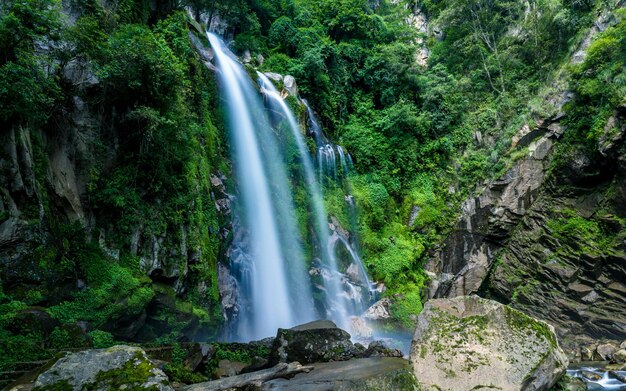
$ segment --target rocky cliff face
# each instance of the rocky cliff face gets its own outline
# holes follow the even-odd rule
[[[618,107],[608,121],[597,145],[586,149],[575,145],[559,146],[560,140],[567,131],[561,109],[571,94],[562,90],[549,99],[558,113],[532,127],[525,125],[512,140],[513,147],[524,153],[503,176],[487,183],[462,204],[462,212],[455,229],[444,241],[441,248],[426,266],[432,279],[429,295],[433,297],[452,297],[476,293],[496,298],[540,319],[546,320],[555,326],[559,335],[569,340],[607,339],[622,340],[626,337],[625,287],[626,271],[624,208],[626,202],[624,134],[626,130],[626,106]],[[607,28],[611,23],[610,14],[605,12],[600,17],[572,58],[572,63],[579,61],[594,34]]]

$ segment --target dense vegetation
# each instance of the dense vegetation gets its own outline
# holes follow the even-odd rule
[[[91,343],[102,347],[113,343],[112,329],[125,319],[137,316],[158,298],[170,304],[158,306],[154,316],[169,326],[145,336],[165,342],[179,338],[190,317],[213,330],[220,321],[216,267],[219,249],[217,216],[211,197],[210,173],[226,168],[214,79],[193,49],[188,34],[191,26],[183,5],[226,23],[236,52],[251,51],[254,64],[263,70],[295,75],[302,95],[306,97],[319,115],[327,134],[348,149],[355,161],[356,172],[350,179],[360,210],[358,227],[367,267],[375,279],[387,282],[389,295],[402,294],[392,311],[406,326],[421,308],[425,278],[421,267],[429,252],[452,226],[459,201],[474,191],[477,181],[501,174],[521,152],[510,146],[511,136],[525,123],[530,124],[555,112],[545,98],[564,80],[569,80],[576,97],[567,105],[569,133],[565,146],[594,142],[616,104],[623,103],[626,36],[624,20],[594,42],[584,63],[569,67],[567,59],[598,11],[607,4],[601,1],[539,0],[526,3],[507,0],[406,1],[396,5],[387,0],[189,0],[188,4],[164,2],[153,10],[147,0],[117,0],[114,7],[104,8],[96,0],[76,0],[71,3],[80,17],[70,23],[55,0],[8,0],[0,4],[0,126],[2,130],[29,129],[42,155],[42,140],[60,135],[76,96],[100,116],[94,150],[99,153],[83,163],[90,174],[89,200],[102,230],[86,233],[82,226],[55,220],[55,206],[46,203],[45,167],[38,174],[50,240],[30,256],[42,283],[37,289],[22,290],[4,286],[0,296],[0,363],[48,357],[48,350],[77,344],[71,325],[79,320],[91,322]],[[143,235],[164,238],[163,246],[174,248],[186,231],[186,245],[200,254],[187,278],[208,283],[204,291],[177,292],[159,281],[147,278],[128,241],[141,221]],[[43,306],[59,323],[48,337],[35,330],[11,328],[29,306]],[[64,72],[73,67],[85,67],[98,83],[74,86]],[[420,33],[405,21],[417,9],[428,17],[431,33]],[[118,254],[107,253],[94,240],[107,231],[107,243],[122,251]],[[78,275],[89,289],[60,289]],[[429,49],[428,67],[415,62],[418,49]],[[37,221],[36,205],[28,217]],[[10,217],[0,210],[0,222]]]
[[[0,70],[1,124],[4,132],[10,129],[28,129],[35,142],[39,190],[46,218],[38,223],[37,199],[31,199],[24,212],[41,230],[49,232],[48,244],[26,255],[32,262],[21,273],[34,273],[39,285],[5,286],[1,296],[0,364],[50,356],[47,350],[88,345],[109,346],[114,338],[126,339],[118,330],[127,326],[129,320],[145,314],[146,308],[160,303],[153,312],[154,331],[143,336],[150,341],[160,336],[162,342],[175,341],[192,321],[206,330],[216,330],[221,318],[218,301],[216,266],[219,248],[218,237],[212,234],[218,226],[209,177],[221,164],[221,137],[216,125],[216,97],[212,73],[199,60],[189,41],[187,16],[176,10],[151,12],[148,2],[120,2],[112,9],[103,7],[96,1],[78,1],[72,5],[81,16],[70,24],[67,15],[61,13],[60,1],[17,0],[3,3],[0,9],[0,35],[2,39]],[[87,141],[96,155],[82,157],[81,168],[89,174],[88,201],[99,222],[99,230],[87,232],[79,223],[63,220],[47,199],[46,164],[43,140],[61,137],[77,98],[99,115],[93,139]],[[139,226],[144,235],[162,238],[164,246],[173,247],[182,240],[196,253],[188,279],[203,282],[207,289],[180,294],[157,279],[149,279],[127,240]],[[46,306],[58,325],[50,335],[42,335],[36,324],[39,320],[25,312],[27,306]],[[75,84],[67,72],[73,68],[85,71],[96,83]],[[91,341],[76,339],[75,321],[89,322]],[[107,233],[106,242],[118,251],[103,251],[93,238]],[[181,252],[170,254],[179,265],[187,255]],[[67,287],[77,277],[87,288]],[[21,320],[26,325],[15,328]]]

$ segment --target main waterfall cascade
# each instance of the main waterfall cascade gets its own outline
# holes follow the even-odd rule
[[[260,93],[249,76],[217,36],[209,33],[208,37],[215,55],[230,131],[231,151],[238,194],[234,199],[234,235],[229,258],[231,272],[237,281],[239,293],[239,310],[229,326],[228,339],[243,341],[273,336],[279,327],[285,328],[320,318],[331,319],[341,327],[350,330],[355,317],[362,314],[373,299],[369,279],[359,256],[355,241],[329,226],[329,218],[324,205],[324,187],[339,186],[346,189],[345,202],[354,223],[354,205],[347,180],[351,159],[343,149],[328,142],[306,102],[309,116],[310,133],[315,135],[319,178],[302,130],[291,110],[269,79],[259,72]],[[340,245],[348,257],[337,257],[337,251]]]

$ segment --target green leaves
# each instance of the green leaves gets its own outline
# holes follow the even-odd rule
[[[55,76],[56,68],[47,51],[35,53],[35,42],[41,42],[41,45],[50,45],[56,38],[61,21],[59,2],[54,0],[11,0],[0,3],[0,122],[9,123],[40,123],[46,120],[55,101],[59,96],[60,90]]]

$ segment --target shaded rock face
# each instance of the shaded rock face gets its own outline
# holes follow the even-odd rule
[[[431,297],[453,297],[477,292],[506,302],[532,316],[549,321],[563,339],[564,345],[588,343],[590,339],[608,339],[621,341],[626,338],[626,284],[626,262],[623,219],[626,215],[626,154],[624,150],[626,127],[626,107],[619,107],[609,120],[595,150],[576,148],[567,154],[548,176],[551,145],[540,147],[557,141],[561,130],[556,118],[543,124],[539,129],[524,131],[516,141],[529,147],[529,155],[521,160],[504,176],[490,183],[479,197],[468,199],[463,205],[463,211],[455,232],[446,239],[442,251],[429,262],[428,268],[433,274],[435,283],[431,287]]]
[[[445,240],[443,248],[427,266],[427,270],[440,275],[438,288],[434,291],[434,297],[451,297],[476,293],[480,288],[503,242],[511,233],[533,204],[544,181],[547,164],[544,160],[545,153],[536,154],[537,150],[550,147],[562,134],[562,130],[556,118],[545,122],[540,127],[529,133],[535,137],[542,135],[539,140],[533,142],[531,136],[525,135],[517,143],[535,147],[528,157],[518,161],[504,176],[490,183],[482,192],[480,196],[466,200],[462,205],[462,213],[454,233]]]
[[[291,362],[296,361],[302,364],[308,364],[316,362],[341,361],[347,360],[364,352],[365,348],[360,345],[354,345],[350,340],[350,334],[338,328],[331,321],[321,321],[324,323],[314,322],[291,329],[279,329],[273,344],[269,360],[269,365],[274,365],[280,362]]]
[[[493,301],[482,299],[476,296],[464,296],[451,299],[439,299],[428,301],[419,317],[411,348],[410,359],[417,381],[424,390],[471,390],[480,388],[505,390],[548,390],[565,372],[568,362],[564,352],[559,348],[553,328],[545,323],[531,318],[518,311]]]
[[[166,375],[162,371],[151,364],[143,350],[139,348],[119,345],[104,350],[87,350],[72,354],[60,359],[46,371],[39,376],[34,384],[34,388],[51,389],[65,389],[80,390],[85,388],[99,390],[129,388],[133,387],[166,391],[173,390]]]
[[[586,342],[590,339],[612,339],[620,342],[626,339],[626,308],[623,304],[626,300],[626,262],[623,219],[626,215],[626,156],[623,138],[612,136],[612,147],[595,153],[576,151],[569,156],[569,160],[555,172],[554,176],[518,225],[520,229],[512,232],[506,244],[498,254],[499,261],[494,264],[489,279],[484,283],[490,287],[485,293],[509,300],[513,306],[533,316],[547,320],[556,327],[559,334],[574,342]],[[616,112],[612,121],[615,125],[608,131],[624,135],[626,127],[623,114]]]
[[[350,334],[336,326],[331,320],[318,320],[289,329],[279,329],[276,337],[273,342],[269,358],[268,365],[272,366],[278,363],[292,362],[296,361],[304,365],[318,362],[343,361],[358,358],[381,357],[403,357],[400,350],[388,347],[383,341],[374,341],[370,343],[367,349],[359,343],[352,344]]]
[[[555,115],[532,128],[525,124],[513,138],[512,145],[518,149],[527,148],[528,154],[516,162],[505,175],[482,186],[477,191],[480,195],[469,198],[464,202],[456,228],[444,241],[440,249],[428,263],[425,269],[432,280],[429,297],[452,297],[474,293],[495,298],[540,319],[545,319],[555,326],[565,345],[570,340],[586,343],[591,339],[610,339],[622,341],[626,336],[626,285],[623,224],[626,201],[626,155],[624,151],[624,129],[626,109],[622,104],[608,121],[594,151],[575,145],[554,162],[554,148],[565,131],[560,122],[564,115],[559,112],[572,95],[562,87],[567,83],[556,83],[555,92],[545,98],[545,105],[554,109]],[[580,63],[593,36],[615,22],[610,13],[600,12],[595,25],[570,61]],[[593,238],[576,229],[576,223],[585,220],[587,225],[602,233]],[[555,233],[559,225],[571,228],[560,234]],[[608,240],[599,240],[598,236],[606,236]]]

